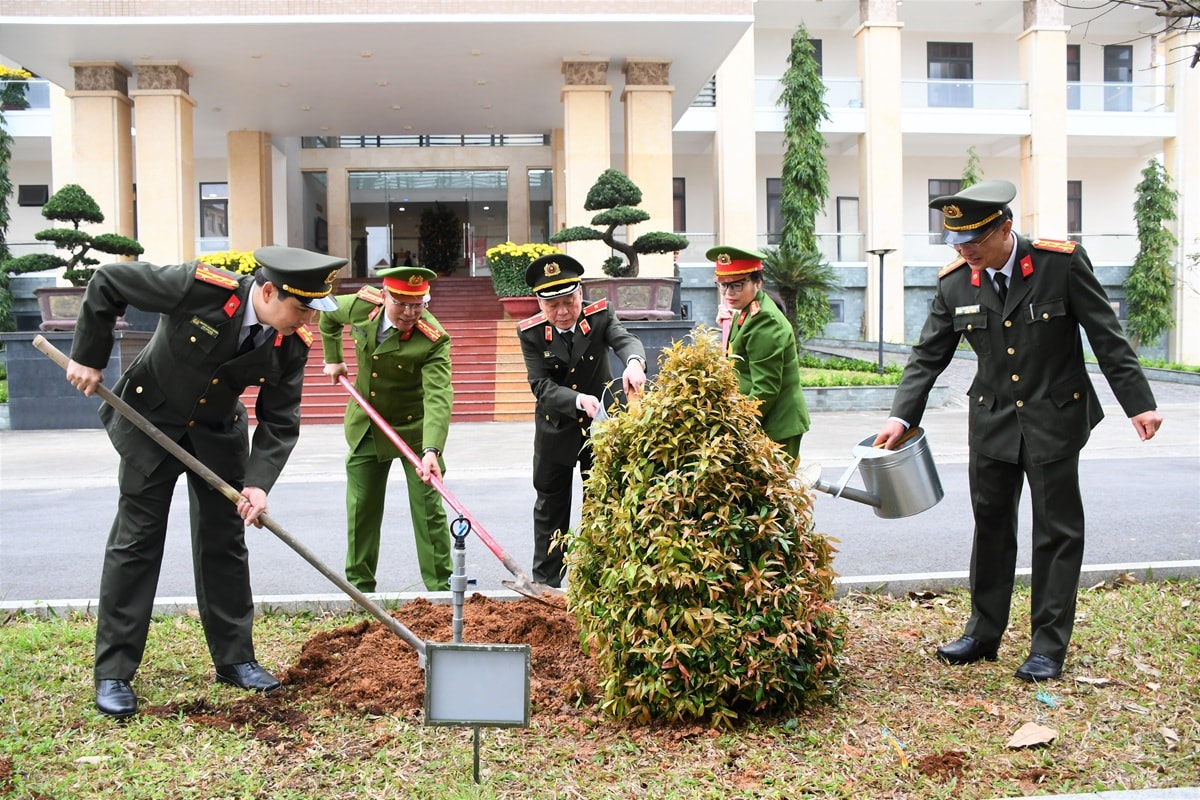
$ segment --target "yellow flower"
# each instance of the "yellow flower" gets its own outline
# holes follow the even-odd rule
[[[252,274],[257,270],[259,265],[253,255],[252,251],[222,251],[200,255],[196,260],[221,269],[242,274]]]
[[[32,78],[32,73],[20,68],[11,68],[4,65],[0,64],[0,80],[28,80]]]

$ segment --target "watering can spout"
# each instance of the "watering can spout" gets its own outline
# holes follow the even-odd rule
[[[878,495],[852,487],[844,486],[840,487],[819,479],[812,484],[813,488],[836,497],[842,497],[880,509],[882,501]]]

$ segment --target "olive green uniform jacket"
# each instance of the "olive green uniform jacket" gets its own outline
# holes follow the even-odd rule
[[[162,315],[151,341],[112,388],[114,393],[232,486],[272,489],[298,438],[303,374],[312,337],[305,329],[290,337],[276,334],[245,355],[236,355],[254,279],[195,263],[162,267],[140,262],[103,265],[91,278],[78,319],[70,357],[80,364],[103,370],[114,343],[114,322],[130,306]],[[110,438],[121,457],[119,480],[121,495],[105,554],[98,611],[95,678],[131,679],[142,659],[160,566],[173,487],[184,466],[107,404],[100,412]],[[251,633],[253,610],[244,525],[233,504],[196,475],[188,473],[191,502],[192,551],[200,615],[214,664],[225,665],[254,659]],[[255,404],[256,426],[251,447],[242,393],[250,385],[258,388]]]
[[[800,382],[796,337],[790,323],[770,297],[760,290],[753,301],[733,317],[726,351],[734,360],[741,393],[761,401],[758,410],[764,431],[773,441],[782,443],[804,434],[810,427],[810,418]]]
[[[320,326],[326,363],[343,363],[343,328],[349,324],[356,354],[355,388],[419,457],[426,447],[444,449],[451,417],[453,401],[450,336],[427,310],[410,332],[403,334],[393,328],[382,342],[376,342],[385,315],[383,290],[365,286],[358,294],[338,296],[338,310],[321,313]],[[405,470],[419,564],[427,590],[445,590],[451,570],[448,521],[438,491],[420,480],[413,466],[387,436],[374,430],[374,424],[355,400],[348,401],[344,425],[348,445],[347,472],[348,541],[346,577],[361,590],[374,592],[388,469],[392,460],[400,457]]]

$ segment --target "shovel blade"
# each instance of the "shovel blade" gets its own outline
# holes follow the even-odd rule
[[[554,605],[551,600],[564,596],[563,590],[523,579],[501,581],[502,585],[511,590],[531,599],[550,605]]]

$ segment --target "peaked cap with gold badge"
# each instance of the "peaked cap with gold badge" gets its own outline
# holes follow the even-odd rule
[[[584,268],[580,262],[564,254],[556,253],[543,256],[530,263],[525,272],[525,281],[536,296],[545,299],[550,299],[571,294],[579,288]]]
[[[437,273],[429,269],[418,267],[397,267],[377,271],[376,276],[382,278],[383,287],[391,294],[402,300],[410,301],[414,300],[423,300],[430,290],[430,282],[437,278]]]
[[[278,246],[266,246],[253,251],[253,255],[266,279],[279,288],[294,296],[306,306],[319,311],[337,310],[337,302],[332,296],[334,279],[340,269],[348,260],[297,248]]]
[[[715,262],[715,275],[717,278],[743,276],[762,270],[762,261],[769,256],[759,251],[742,249],[729,246],[716,246],[706,251],[706,258]]]
[[[989,180],[972,185],[956,194],[937,197],[929,203],[929,208],[941,211],[944,219],[944,242],[950,245],[965,244],[983,235],[989,227],[1011,214],[1008,205],[1016,196],[1016,187],[1011,182],[1004,180]]]

